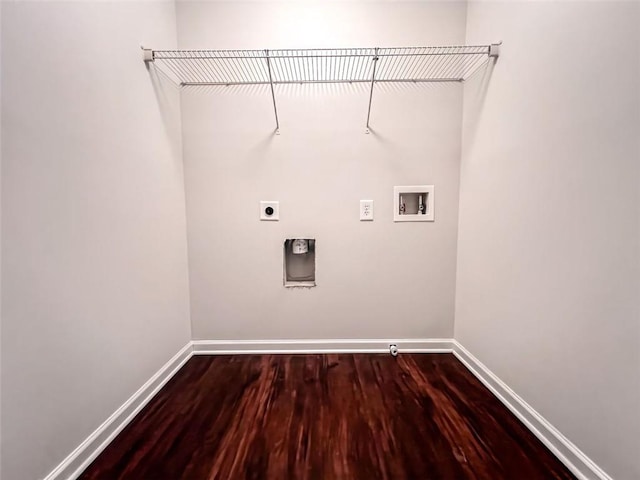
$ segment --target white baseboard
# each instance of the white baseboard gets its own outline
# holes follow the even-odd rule
[[[453,349],[453,339],[334,339],[332,340],[196,340],[192,342],[194,355],[249,354],[320,354],[343,353],[389,353],[389,345],[396,344],[400,353],[451,353]]]
[[[84,441],[43,480],[64,480],[77,478],[135,416],[156,394],[166,383],[184,364],[192,355],[192,347],[191,342],[184,347],[171,359],[136,392]]]
[[[613,480],[610,476],[599,467],[592,460],[519,396],[457,341],[453,340],[453,353],[467,368],[473,374],[549,449],[575,475],[581,480]]]

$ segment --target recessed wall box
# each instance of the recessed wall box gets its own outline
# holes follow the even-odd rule
[[[315,278],[315,253],[316,243],[315,239],[301,238],[287,239],[284,243],[284,287],[312,287],[316,285]]]
[[[394,186],[394,222],[409,222],[434,221],[434,185],[419,185],[417,186]]]

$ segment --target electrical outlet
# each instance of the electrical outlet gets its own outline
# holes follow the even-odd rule
[[[260,201],[260,221],[279,221],[279,201]]]
[[[373,221],[374,217],[374,204],[373,200],[360,200],[360,221]]]

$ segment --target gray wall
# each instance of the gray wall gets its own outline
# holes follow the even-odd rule
[[[267,88],[183,91],[182,98],[183,137],[186,186],[193,336],[201,339],[451,337],[453,324],[462,94],[461,85],[376,86],[372,111],[373,134],[364,135],[369,92],[366,86],[337,85],[276,87],[282,135],[273,136],[274,121],[270,94]],[[177,3],[179,48],[262,48],[411,45],[464,43],[465,3],[267,3],[181,2]],[[286,238],[316,238],[317,287],[303,290],[283,288],[283,243]],[[393,224],[392,203],[393,185],[434,184],[436,195],[435,223]],[[259,222],[259,200],[280,200],[280,222]],[[359,222],[359,199],[375,200],[375,221]]]
[[[2,342],[2,478],[8,480],[43,478],[91,433],[190,339],[184,200],[178,94],[163,87],[144,69],[139,44],[175,46],[175,11],[173,3],[125,2],[3,2],[2,7]]]
[[[640,434],[640,225],[640,36],[640,3],[585,2],[475,3],[469,4],[467,42],[472,43],[491,38],[504,40],[502,55],[488,83],[480,76],[465,85],[464,143],[462,164],[455,337],[616,480],[640,478],[639,442]]]

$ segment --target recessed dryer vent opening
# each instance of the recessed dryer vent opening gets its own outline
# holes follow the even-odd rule
[[[284,243],[284,287],[311,287],[316,286],[315,277],[315,239],[287,239]]]

